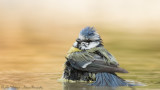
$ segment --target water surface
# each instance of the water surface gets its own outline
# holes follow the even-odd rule
[[[160,60],[159,62],[160,56],[160,36],[157,34],[145,33],[147,34],[141,34],[109,32],[100,32],[103,39],[104,44],[107,49],[116,57],[120,64],[120,66],[128,70],[131,73],[125,74],[117,74],[122,78],[133,81],[140,82],[147,86],[127,87],[112,88],[104,87],[99,87],[89,86],[84,82],[68,83],[58,82],[58,79],[61,78],[63,70],[63,65],[65,61],[65,55],[70,46],[73,42],[69,41],[65,46],[62,42],[57,42],[40,46],[35,44],[31,44],[24,46],[20,48],[1,48],[0,55],[1,60],[0,71],[0,85],[3,90],[159,90],[160,88]],[[27,48],[27,46],[33,46],[32,47]]]

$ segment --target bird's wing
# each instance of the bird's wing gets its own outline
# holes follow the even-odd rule
[[[98,60],[89,54],[93,52],[83,51],[79,51],[77,52],[71,53],[67,58],[67,59],[74,68],[79,70],[91,72],[112,72],[110,73],[114,72],[127,73],[127,71],[119,67],[113,65],[109,65],[103,60]]]
[[[94,48],[96,49],[94,50],[99,54],[99,55],[104,57],[104,61],[109,65],[119,66],[118,62],[113,55],[106,50],[102,45],[101,47]],[[87,52],[94,51],[93,49],[92,49]]]

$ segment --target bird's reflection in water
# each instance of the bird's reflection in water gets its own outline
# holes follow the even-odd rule
[[[97,86],[99,87],[94,86],[90,86],[85,83],[78,82],[74,83],[64,82],[63,85],[63,90],[136,90],[133,86],[132,88],[124,87],[116,88],[114,87],[103,87]]]

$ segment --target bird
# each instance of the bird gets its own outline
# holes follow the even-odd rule
[[[119,68],[119,64],[115,57],[104,47],[103,42],[100,36],[94,27],[90,27],[88,26],[86,27],[80,31],[78,38],[76,40],[73,45],[68,52],[66,56],[66,60],[63,74],[62,78],[66,79],[67,80],[78,81],[82,81],[93,82],[87,85],[96,86],[106,86],[110,87],[129,86],[133,86],[125,80],[119,77],[116,73],[128,73],[128,71],[120,67]]]

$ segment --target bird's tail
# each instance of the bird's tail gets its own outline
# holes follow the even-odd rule
[[[105,73],[97,73],[96,76],[96,81],[93,83],[89,85],[96,86],[107,86],[112,87],[125,86],[135,86],[133,85],[128,83],[124,80],[119,77],[115,74]]]

